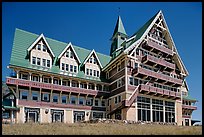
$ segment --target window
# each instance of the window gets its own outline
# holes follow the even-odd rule
[[[92,69],[90,69],[90,74],[92,77]]]
[[[28,75],[26,74],[21,74],[21,79],[29,80],[28,79]]]
[[[115,97],[115,104],[119,103],[118,102],[117,98],[118,99],[119,98]]]
[[[105,106],[105,100],[102,100],[101,105],[104,106]]]
[[[47,67],[50,67],[50,60],[47,60]]]
[[[43,66],[46,66],[46,59],[43,59]]]
[[[103,112],[93,112],[93,118],[103,118]]]
[[[96,75],[96,71],[95,69],[93,74],[94,74],[95,77]]]
[[[91,106],[93,105],[93,99],[92,98],[88,98],[86,101],[86,105]]]
[[[94,58],[94,64],[96,64],[96,58]]]
[[[42,59],[38,58],[37,59],[37,65],[40,65],[40,60]]]
[[[32,100],[36,100],[37,102],[38,99],[39,93],[34,91],[32,91]]]
[[[92,63],[92,58],[91,59],[90,57],[89,62]]]
[[[138,113],[138,120],[146,121],[150,121],[150,98],[142,97],[138,96],[137,99],[137,103],[138,111],[137,109]]]
[[[62,81],[62,85],[65,86],[66,86],[67,81],[66,83],[66,81]]]
[[[66,63],[66,71],[70,70],[68,69],[69,67],[68,63],[67,65]]]
[[[77,70],[77,66],[74,66],[74,71],[76,74]]]
[[[81,97],[79,99],[79,105],[84,105],[84,99],[85,98]]]
[[[22,91],[21,94],[21,99],[23,100],[27,100],[28,96],[28,92],[26,91]]]
[[[97,71],[97,77],[99,77],[99,71]]]
[[[38,81],[38,76],[33,76],[33,81]]]
[[[86,75],[89,75],[89,69],[87,67],[86,71]]]
[[[42,101],[44,101],[49,102],[50,100],[50,94],[46,93],[42,93]]]
[[[56,84],[58,84],[58,79],[54,79],[53,83]]]
[[[43,81],[45,82],[43,83],[50,83],[49,80],[49,78],[45,77]]]
[[[33,57],[32,55],[32,64],[36,64],[36,57]]]
[[[118,102],[121,102],[121,95],[119,95],[118,98]]]
[[[132,85],[133,85],[133,78],[131,77],[129,77],[129,84]]]
[[[73,104],[76,104],[76,96],[71,96],[70,100],[71,102],[69,103]]]
[[[39,50],[41,50],[41,45],[39,43],[37,46],[38,51]]]
[[[95,100],[95,106],[99,106],[99,100]]]
[[[70,71],[73,72],[73,65],[70,65]]]
[[[58,95],[53,95],[53,102],[57,103],[58,101]]]
[[[47,50],[47,49],[46,45],[43,45],[43,51],[46,52]]]
[[[135,63],[135,68],[138,68],[138,63]]]
[[[66,64],[62,63],[62,70],[64,70],[65,65]]]
[[[69,58],[69,56],[70,52],[68,51],[67,51],[65,56],[68,58]]]
[[[70,57],[70,58],[74,58],[74,55],[72,51]]]
[[[61,102],[64,103],[68,102],[67,101],[67,96],[63,95],[61,98]]]

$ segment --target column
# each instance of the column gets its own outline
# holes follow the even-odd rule
[[[95,97],[97,96],[94,96],[93,99],[93,105],[91,106],[95,106]]]
[[[62,98],[61,100],[62,96],[62,91],[60,91],[60,93],[58,103],[62,103],[61,102]]]
[[[51,76],[51,84],[53,84],[53,78],[55,77]]]
[[[53,88],[51,91],[50,98],[50,102],[52,102],[52,98],[54,98],[52,96],[53,92]]]
[[[81,82],[79,80],[78,83],[79,84],[78,86],[80,89],[80,86]]]
[[[102,87],[102,91],[104,91],[104,88],[103,90],[104,86],[103,84]]]
[[[135,104],[136,116],[136,121],[138,121],[138,117],[137,104],[137,99],[136,97],[135,101],[136,99]]]
[[[166,122],[165,119],[165,101],[163,99],[163,121]]]
[[[60,84],[62,87],[62,84],[63,78],[60,77],[61,82]]]
[[[152,98],[150,98],[150,121],[153,122],[153,118],[152,105]]]
[[[40,81],[38,82],[42,82],[42,74],[40,74]]]
[[[32,100],[32,95],[31,86],[29,86],[29,91],[28,100]]]
[[[14,117],[13,110],[11,110],[11,124],[13,124],[13,119]],[[14,107],[14,99],[11,99],[11,106]]]
[[[17,78],[18,80],[19,78],[19,70],[16,70]]]
[[[70,80],[70,87],[72,87],[72,80]]]
[[[128,89],[128,82],[127,69],[127,58],[125,58],[125,91],[129,90]]]
[[[88,81],[87,83],[86,81],[87,87],[88,90],[89,85]]]
[[[32,81],[32,72],[29,72],[29,80]]]
[[[94,84],[94,90],[97,90],[96,84]]]
[[[42,88],[40,88],[39,97],[38,101],[41,101],[41,98]]]

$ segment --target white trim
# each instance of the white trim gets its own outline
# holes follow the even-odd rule
[[[83,63],[84,64],[85,64],[93,53],[94,53],[98,61],[101,68],[103,68],[97,55],[94,49],[93,49],[89,55],[87,57]]]
[[[55,57],[55,56],[50,47],[43,34],[43,33],[33,42],[35,43],[31,43],[33,44],[27,49],[28,53],[37,43],[42,37],[45,42],[53,57]]]
[[[71,47],[76,57],[79,62],[80,63],[81,63],[79,58],[74,49],[71,42],[68,43],[68,44],[61,53],[58,57],[59,60],[69,47]]]

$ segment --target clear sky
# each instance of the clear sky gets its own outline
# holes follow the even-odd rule
[[[39,34],[43,33],[47,37],[64,42],[72,42],[72,44],[92,50],[93,49],[98,52],[109,55],[111,41],[110,40],[117,20],[117,16],[120,14],[127,34],[130,36],[134,33],[148,20],[160,10],[162,10],[169,29],[181,58],[189,73],[189,75],[186,79],[189,87],[189,91],[192,97],[198,100],[197,104],[198,110],[195,110],[193,114],[193,119],[202,120],[202,52],[202,3],[200,2],[154,2],[86,2],[59,2],[61,3],[53,2],[46,3],[40,2],[32,2],[22,3],[24,2],[15,3],[11,2],[7,3],[3,2],[2,5],[2,80],[5,80],[5,77],[9,75],[10,71],[7,67],[9,63],[14,36],[15,28],[22,29],[34,33]],[[118,7],[120,7],[120,12],[118,12]]]

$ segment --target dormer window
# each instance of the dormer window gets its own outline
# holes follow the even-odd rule
[[[32,64],[36,64],[36,57],[32,57]]]
[[[70,52],[70,58],[74,58],[74,56],[73,52]]]
[[[47,67],[50,67],[50,60],[47,60]]]
[[[74,59],[74,53],[69,49],[68,49],[65,54],[65,57]]]
[[[90,58],[89,61],[89,63],[92,63],[92,58]]]
[[[96,62],[96,58],[94,58],[94,64],[98,63]]]
[[[69,58],[69,56],[70,52],[68,51],[67,51],[65,56],[68,58]]]
[[[37,59],[37,65],[40,65],[40,60],[42,59],[38,58]]]
[[[69,69],[69,67],[68,63],[67,65],[66,63],[66,71],[69,71],[68,67]]]
[[[43,63],[42,61],[43,64],[42,64],[45,68],[46,66],[46,59],[43,59]]]
[[[66,64],[62,63],[62,70],[64,70],[65,65]]]

